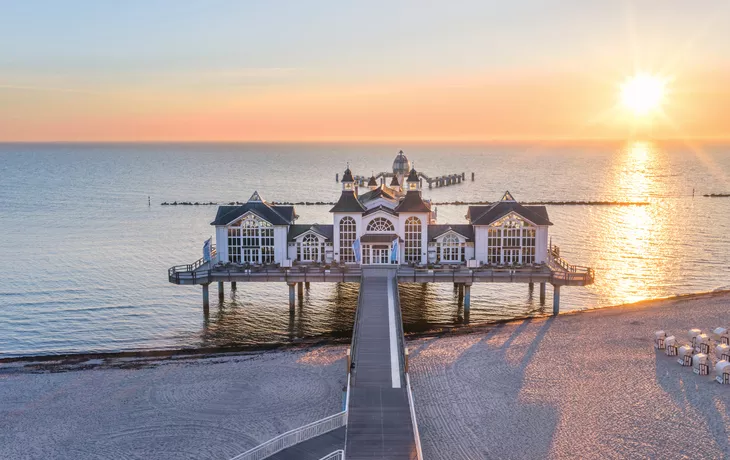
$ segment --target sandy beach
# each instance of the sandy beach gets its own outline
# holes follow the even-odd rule
[[[694,296],[502,324],[489,328],[409,341],[411,375],[425,459],[536,458],[730,458],[730,386],[722,386],[679,366],[674,360],[654,351],[651,341],[654,330],[663,329],[684,338],[689,327],[708,329],[730,323],[730,295],[726,293]],[[206,357],[89,360],[71,363],[0,363],[0,458],[17,459],[54,458],[95,459],[191,458],[226,459],[280,433],[339,411],[344,383],[344,345]]]

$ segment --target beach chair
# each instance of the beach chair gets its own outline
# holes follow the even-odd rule
[[[689,345],[684,345],[679,347],[678,354],[679,358],[677,362],[683,366],[692,366],[692,357],[694,352],[694,348]]]
[[[675,336],[670,336],[664,339],[665,349],[665,354],[668,356],[676,356],[678,353],[678,347]]]
[[[695,351],[699,353],[710,354],[710,340],[708,335],[703,333],[696,336],[695,339]]]
[[[701,353],[693,355],[692,359],[693,373],[703,376],[705,375],[709,375],[709,368],[710,368],[707,354]]]
[[[720,361],[715,364],[715,370],[716,376],[715,378],[718,383],[723,384],[730,384],[730,362],[723,360]]]
[[[661,330],[655,332],[654,347],[657,349],[661,350],[665,349],[665,340],[667,336],[665,332],[666,331]]]
[[[722,344],[730,345],[730,333],[727,328],[719,327],[713,330],[713,339]]]
[[[715,354],[717,359],[720,360],[730,361],[730,345],[726,344],[718,344],[715,348]]]
[[[701,334],[703,332],[699,329],[693,328],[688,331],[688,335],[691,342],[692,347],[696,347],[696,337]]]

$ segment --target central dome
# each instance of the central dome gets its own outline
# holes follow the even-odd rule
[[[393,174],[400,175],[404,175],[408,174],[411,168],[410,162],[401,149],[398,154],[394,160],[393,165]]]

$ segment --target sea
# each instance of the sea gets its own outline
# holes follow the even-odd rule
[[[313,283],[291,315],[284,283],[239,283],[236,292],[227,288],[221,303],[212,284],[210,315],[204,318],[200,287],[169,284],[167,268],[201,258],[203,242],[212,235],[216,205],[168,206],[162,202],[243,202],[256,190],[266,200],[284,202],[336,202],[341,188],[335,177],[349,164],[355,174],[366,175],[390,170],[395,155],[402,149],[418,170],[432,176],[465,172],[466,181],[449,187],[424,189],[424,196],[438,203],[498,200],[508,189],[519,202],[609,202],[601,204],[548,205],[551,238],[569,263],[594,267],[597,281],[589,287],[565,287],[561,293],[561,312],[585,310],[683,294],[730,289],[730,197],[703,196],[730,193],[730,143],[641,141],[542,142],[462,144],[308,143],[0,144],[0,252],[3,262],[0,278],[0,358],[56,354],[220,347],[259,347],[346,339],[351,333],[357,300],[357,283]],[[540,306],[538,288],[531,292],[525,284],[480,284],[473,286],[471,313],[465,318],[452,284],[401,284],[400,291],[405,332],[411,335],[474,327],[505,320],[546,315],[551,312],[551,288],[545,306]],[[332,223],[328,205],[297,205],[298,223]],[[438,223],[465,223],[466,205],[438,204]]]

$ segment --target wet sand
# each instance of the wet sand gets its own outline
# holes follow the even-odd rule
[[[679,366],[675,360],[655,352],[651,343],[654,330],[663,329],[683,337],[692,326],[707,329],[730,323],[730,294],[692,296],[511,323],[409,341],[411,375],[425,459],[538,458],[730,458],[730,386],[722,386]],[[339,411],[345,379],[343,345],[203,357],[119,358],[37,363],[19,362],[0,364],[0,458],[146,459],[155,458],[227,459],[278,434]]]

